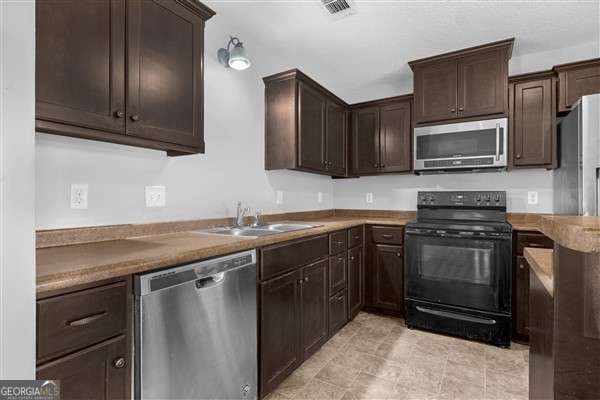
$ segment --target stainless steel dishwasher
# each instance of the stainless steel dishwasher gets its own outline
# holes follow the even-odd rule
[[[135,276],[135,399],[257,399],[257,327],[256,304],[256,251],[252,250],[170,269]]]

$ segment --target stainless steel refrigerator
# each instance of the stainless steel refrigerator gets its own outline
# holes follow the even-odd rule
[[[572,215],[599,215],[599,208],[598,201],[599,197],[600,163],[600,93],[581,97],[573,107],[571,112],[563,118],[558,127],[558,151],[559,167],[554,170],[553,183],[553,201],[555,214]]]

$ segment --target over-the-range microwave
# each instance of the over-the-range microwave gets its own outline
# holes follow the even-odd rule
[[[418,173],[434,173],[472,171],[481,171],[505,169],[507,165],[507,148],[508,122],[507,118],[494,119],[464,122],[440,125],[418,127],[414,129],[414,170]]]

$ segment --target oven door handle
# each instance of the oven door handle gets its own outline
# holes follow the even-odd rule
[[[444,317],[467,322],[471,322],[476,323],[488,325],[494,325],[498,322],[493,319],[477,317],[448,311],[436,310],[425,307],[420,306],[416,306],[416,309],[421,312],[437,316]]]

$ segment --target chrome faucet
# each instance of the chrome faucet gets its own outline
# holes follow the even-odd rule
[[[235,227],[239,227],[243,226],[243,219],[246,213],[250,211],[248,207],[244,208],[242,208],[242,202],[238,200],[237,205],[236,212],[236,216]]]
[[[254,218],[253,222],[251,225],[252,227],[256,227],[260,225],[260,223],[259,219],[261,214],[262,214],[261,210],[257,209],[256,209],[254,213],[253,219]]]

